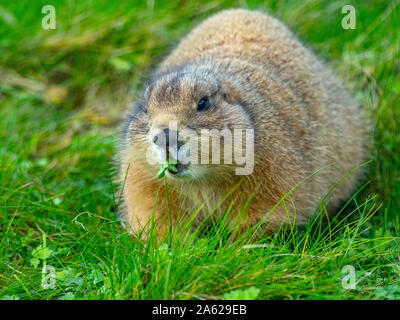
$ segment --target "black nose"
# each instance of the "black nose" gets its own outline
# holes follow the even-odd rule
[[[169,128],[164,128],[166,129],[159,130],[157,134],[155,134],[153,138],[153,142],[158,146],[164,148],[169,148],[169,146],[178,146],[178,150],[183,143],[179,141],[178,140],[178,132],[174,130],[169,130]]]

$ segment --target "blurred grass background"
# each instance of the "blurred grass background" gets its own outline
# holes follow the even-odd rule
[[[127,105],[134,99],[152,68],[178,43],[179,39],[206,17],[224,8],[241,7],[269,12],[283,21],[311,48],[328,63],[366,110],[371,123],[371,163],[368,178],[370,183],[362,193],[362,199],[378,194],[376,201],[380,208],[365,226],[360,242],[400,236],[400,106],[400,59],[399,52],[400,11],[399,1],[326,1],[318,0],[296,1],[136,1],[0,1],[0,220],[1,241],[0,252],[0,295],[17,298],[51,298],[69,294],[69,298],[98,297],[119,298],[172,298],[221,297],[223,292],[261,282],[270,277],[253,269],[237,270],[229,255],[247,264],[272,262],[269,253],[257,253],[256,258],[238,257],[227,249],[215,258],[229,270],[242,273],[246,276],[237,283],[234,274],[227,271],[226,278],[218,281],[209,279],[207,285],[193,284],[194,277],[181,281],[187,295],[177,296],[172,285],[157,287],[158,279],[164,279],[167,265],[147,273],[155,277],[154,287],[144,288],[130,281],[144,281],[141,269],[135,269],[139,278],[132,280],[128,269],[117,276],[115,257],[137,249],[122,232],[111,210],[115,201],[114,168],[112,161],[116,144],[116,131],[127,110]],[[344,292],[333,277],[321,278],[326,270],[313,274],[314,266],[305,262],[311,277],[300,280],[296,275],[272,286],[263,283],[259,298],[400,297],[400,288],[391,287],[398,277],[399,244],[396,238],[395,245],[384,246],[362,266],[366,270],[384,270],[376,277],[381,279],[380,286],[374,282],[358,292]],[[53,263],[72,273],[71,281],[88,281],[96,288],[96,279],[105,271],[97,265],[108,256],[107,269],[114,277],[106,278],[113,283],[111,293],[90,290],[88,295],[82,287],[66,286],[51,293],[35,289],[41,276],[30,263],[32,252],[41,242],[43,233],[48,235],[52,250]],[[347,4],[354,5],[357,15],[356,30],[343,30],[341,7]],[[43,5],[55,6],[57,26],[55,30],[44,30],[41,25]],[[270,275],[283,273],[298,264],[297,260],[288,260],[276,265]],[[92,273],[85,278],[82,265],[93,258],[92,254],[99,258],[88,264]],[[109,244],[120,246],[112,258],[107,251]],[[139,262],[133,257],[121,263],[125,266]],[[89,212],[78,217],[84,227],[72,220],[81,212]],[[378,259],[385,255],[390,257],[390,262]],[[331,248],[332,258],[338,252]],[[123,273],[129,280],[119,278]],[[104,275],[100,283],[105,286]]]

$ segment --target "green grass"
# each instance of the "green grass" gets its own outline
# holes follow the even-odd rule
[[[2,1],[0,8],[0,297],[18,299],[216,299],[222,298],[293,299],[400,299],[400,106],[400,71],[399,48],[400,6],[399,1],[270,1],[181,1],[177,2],[145,1],[51,1],[57,11],[57,30],[41,29],[41,7],[50,1]],[[125,233],[115,216],[116,195],[115,170],[112,162],[117,142],[117,130],[127,103],[134,98],[151,68],[176,44],[178,40],[201,20],[220,9],[239,6],[269,11],[289,25],[300,38],[330,64],[366,110],[371,122],[371,162],[368,166],[368,179],[335,220],[328,224],[313,220],[306,228],[255,240],[241,238],[234,242],[226,240],[224,225],[211,226],[206,234],[195,234],[185,241],[176,231],[161,244],[150,243],[146,246]],[[341,7],[350,2],[357,9],[357,30],[342,30],[341,25]],[[58,274],[55,290],[41,287],[43,263],[53,266]],[[342,268],[347,265],[354,266],[358,283],[353,291],[342,287]]]

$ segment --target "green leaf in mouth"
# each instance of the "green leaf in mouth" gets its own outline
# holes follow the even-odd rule
[[[164,177],[167,170],[174,172],[178,172],[178,170],[176,167],[177,164],[179,164],[179,160],[172,159],[174,160],[172,162],[168,157],[161,166],[161,167],[158,173],[158,178],[160,179]]]

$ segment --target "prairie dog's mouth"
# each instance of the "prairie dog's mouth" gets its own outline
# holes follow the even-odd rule
[[[168,168],[168,173],[174,176],[180,175],[182,173],[187,170],[188,165],[185,165],[180,162],[179,162],[175,165],[175,170],[171,168]]]
[[[166,173],[173,176],[178,176],[184,173],[187,169],[189,165],[190,164],[184,164],[178,160],[175,159],[171,157],[167,151],[167,155],[166,159],[162,164],[160,169],[158,173],[158,178],[161,178],[160,179],[164,177]]]

